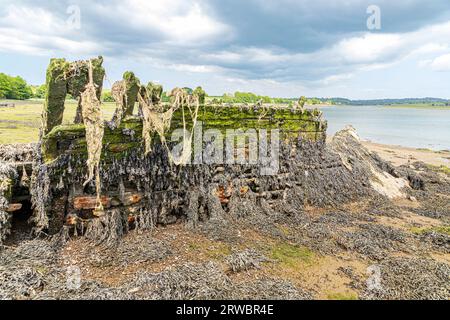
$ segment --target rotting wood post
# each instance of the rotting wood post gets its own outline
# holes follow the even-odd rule
[[[126,87],[126,93],[124,99],[126,100],[122,103],[126,106],[125,111],[125,116],[129,116],[133,115],[134,108],[135,104],[137,101],[138,95],[140,88],[141,88],[139,79],[135,76],[133,72],[129,71],[125,72],[123,76],[123,80],[125,81]]]
[[[93,81],[96,88],[96,92],[97,98],[100,102],[102,91],[103,86],[103,82],[105,75],[105,70],[103,66],[103,56],[98,56],[100,57],[84,61],[77,61],[70,64],[70,70],[74,70],[73,73],[68,76],[68,83],[67,85],[68,89],[67,93],[72,95],[72,97],[78,100],[78,105],[74,123],[82,123],[81,93],[85,90],[86,86],[89,82],[89,66],[91,62],[93,70]]]
[[[105,76],[105,70],[102,65],[103,63],[103,57],[99,56],[100,57],[84,61],[76,61],[71,63],[63,59],[51,59],[47,72],[47,78],[46,80],[47,90],[43,114],[43,130],[44,134],[48,133],[56,126],[60,125],[63,121],[64,105],[67,93],[78,100],[78,106],[74,123],[82,123],[80,98],[81,94],[85,89],[89,81],[89,61],[92,61],[93,71],[93,78],[96,89],[97,98],[100,100],[103,86],[103,80]]]
[[[162,92],[163,94],[163,89],[162,85],[157,84],[150,82],[149,82],[146,88],[147,90],[147,94],[149,95],[150,99],[153,104],[156,104],[161,102]]]
[[[46,83],[47,89],[43,113],[43,130],[44,134],[49,133],[54,127],[59,125],[62,123],[64,110],[64,105],[67,92],[67,81],[65,75],[69,68],[69,63],[64,59],[51,59],[48,69],[47,68]]]

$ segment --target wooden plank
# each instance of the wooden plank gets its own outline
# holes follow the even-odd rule
[[[6,210],[6,212],[11,213],[16,212],[22,209],[22,204],[20,203],[11,203]]]

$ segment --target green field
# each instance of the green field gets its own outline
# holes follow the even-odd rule
[[[11,103],[15,104],[15,107],[0,107],[0,144],[38,142],[39,130],[41,124],[41,116],[43,105],[43,100],[32,100],[20,101],[0,100],[0,103]],[[73,100],[67,100],[66,104],[63,123],[70,123],[74,120],[77,104],[77,102]],[[108,120],[111,119],[115,109],[115,103],[103,103],[102,107],[104,118]]]

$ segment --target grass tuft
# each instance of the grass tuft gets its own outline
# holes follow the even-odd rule
[[[410,228],[410,231],[415,234],[420,235],[430,232],[435,232],[448,235],[450,236],[450,225],[444,225],[446,226],[427,227],[414,227]]]
[[[348,292],[344,293],[329,293],[327,296],[328,300],[358,300],[359,298],[357,294],[352,292]]]
[[[309,249],[305,247],[301,246],[297,246],[286,243],[279,243],[274,246],[271,251],[271,258],[280,262],[283,266],[291,268],[295,268],[302,264],[310,264],[314,257],[314,253]]]
[[[444,173],[445,174],[450,175],[450,167],[445,166],[445,165],[438,166],[432,165],[428,165],[428,167],[432,170],[436,172]]]

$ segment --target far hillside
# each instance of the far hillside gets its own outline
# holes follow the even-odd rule
[[[289,98],[271,97],[264,95],[260,95],[250,92],[242,92],[238,91],[233,93],[226,93],[220,96],[207,95],[207,102],[212,103],[245,103],[250,104],[254,103],[279,104],[283,104],[292,105],[300,99],[304,104],[312,106],[346,105],[357,106],[375,105],[404,107],[450,107],[450,100],[446,99],[429,97],[423,98],[382,99],[362,100],[353,100],[345,98],[335,97],[331,98],[307,97],[302,96]],[[29,85],[21,76],[11,76],[0,72],[0,99],[14,100],[45,99],[46,84],[38,85]],[[114,102],[110,90],[104,88],[102,96],[103,102]],[[164,91],[162,99],[165,103],[168,101],[167,93]],[[189,87],[184,89],[192,91]]]

